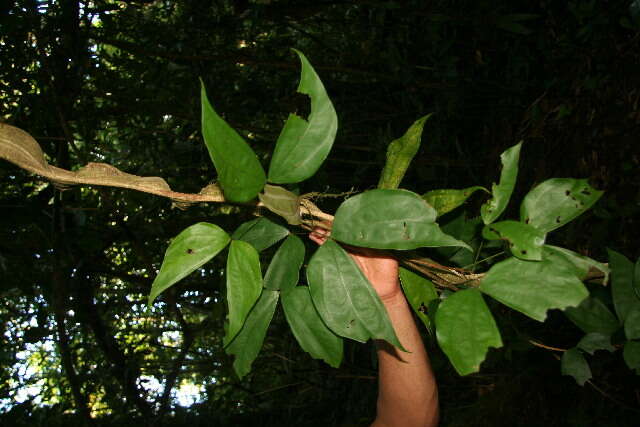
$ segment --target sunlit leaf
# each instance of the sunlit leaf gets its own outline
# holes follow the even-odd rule
[[[275,311],[279,295],[278,291],[270,291],[265,289],[249,313],[241,330],[229,344],[225,348],[226,353],[230,355],[235,355],[233,366],[235,371],[239,378],[243,378],[246,374],[250,372],[252,363],[256,358],[263,344],[266,333]]]
[[[366,342],[369,338],[383,339],[400,348],[399,343],[384,307],[377,294],[355,262],[334,240],[329,240],[320,246],[310,260],[307,270],[307,278],[311,295],[315,306],[326,325],[336,334],[362,342]]]
[[[491,224],[485,226],[483,230],[483,237],[489,240],[501,239],[508,242],[511,252],[517,257],[526,260],[542,260],[542,252],[546,236],[544,233],[528,225],[517,221],[507,220]]]
[[[610,335],[605,334],[597,332],[588,333],[581,339],[577,345],[577,347],[590,354],[594,354],[595,351],[600,350],[606,350],[610,352],[616,351],[615,349],[611,344],[611,340]]]
[[[438,298],[434,285],[431,281],[411,271],[404,268],[400,268],[400,276],[402,288],[409,303],[418,317],[423,323],[429,332],[433,334],[433,329],[432,322],[433,314],[428,312],[429,302]]]
[[[259,252],[271,246],[290,234],[288,229],[264,217],[261,217],[241,224],[232,235],[232,239],[237,240],[241,240],[251,244]]]
[[[623,353],[623,357],[628,367],[636,372],[636,374],[640,375],[640,341],[627,341],[624,346]]]
[[[227,233],[216,225],[202,222],[188,227],[173,239],[167,250],[160,270],[152,285],[148,301],[150,305],[159,294],[203,265],[226,247],[230,239]]]
[[[562,258],[564,262],[568,263],[574,266],[575,272],[580,280],[584,280],[587,276],[591,268],[594,268],[600,271],[604,274],[603,284],[607,284],[609,277],[610,269],[606,264],[598,262],[588,257],[576,253],[567,249],[550,245],[545,245],[544,249],[545,255],[548,259]]]
[[[481,293],[476,289],[468,289],[453,293],[440,303],[436,316],[436,332],[438,343],[460,375],[465,375],[479,371],[480,365],[485,358],[487,352],[490,347],[498,348],[502,346],[500,334],[493,317],[482,297]]]
[[[640,309],[640,299],[634,290],[632,282],[633,282],[634,266],[628,258],[621,254],[612,250],[608,250],[609,260],[609,264],[612,271],[612,296],[615,310],[621,322],[625,323],[631,311]]]
[[[263,285],[259,257],[258,253],[255,248],[248,243],[242,241],[232,240],[227,261],[226,278],[227,298],[229,326],[224,340],[225,345],[231,341],[241,329],[249,312],[260,296]]]
[[[299,212],[299,200],[298,196],[282,187],[266,184],[262,193],[258,194],[260,200],[269,210],[286,219],[289,224],[296,225],[301,223]]]
[[[216,112],[210,104],[206,94],[203,82],[201,88],[202,120],[202,133],[211,158],[218,174],[218,179],[227,200],[234,202],[247,202],[255,198],[265,185],[266,179],[265,173],[256,155],[251,148],[236,131],[231,128]]]
[[[561,361],[561,369],[562,375],[572,376],[574,378],[578,385],[583,386],[585,382],[592,378],[592,374],[589,365],[580,351],[575,347],[564,352]]]
[[[474,193],[479,190],[489,191],[480,186],[474,186],[463,189],[441,189],[429,191],[422,196],[428,204],[434,208],[437,212],[437,216],[440,216],[453,210],[460,206]]]
[[[436,211],[430,206],[418,195],[406,190],[375,189],[359,194],[347,200],[341,204],[336,213],[333,224],[332,235],[336,240],[356,246],[384,249],[414,249],[420,247],[459,246],[470,249],[465,243],[443,233],[435,222]]]
[[[398,188],[413,158],[418,151],[421,143],[421,138],[425,122],[431,117],[431,113],[419,119],[413,123],[403,136],[391,142],[387,148],[386,161],[377,188],[392,189]]]
[[[603,192],[595,189],[589,185],[586,179],[554,178],[540,183],[525,196],[520,207],[520,220],[546,233],[565,225],[586,211],[602,196]]]
[[[290,234],[278,249],[271,261],[264,278],[264,287],[271,290],[279,290],[284,293],[290,290],[297,285],[299,277],[299,272],[304,260],[305,252],[305,245],[297,235]]]
[[[303,286],[298,286],[285,293],[282,293],[282,302],[286,318],[296,339],[303,350],[307,352],[314,358],[323,360],[331,366],[336,368],[340,365],[343,355],[343,339],[336,335],[325,325],[313,304],[308,288]]]
[[[314,174],[325,160],[333,144],[338,126],[338,119],[334,108],[320,79],[304,55],[300,52],[294,49],[300,58],[302,64],[301,79],[298,88],[298,92],[308,95],[311,99],[311,112],[308,120],[291,113],[278,139],[269,168],[269,181],[273,183],[295,183],[305,180]]]
[[[609,335],[615,332],[621,326],[616,318],[602,301],[594,297],[589,297],[576,307],[568,307],[564,312],[567,317],[582,330],[587,333],[594,332],[598,332]]]
[[[500,262],[492,266],[481,281],[480,290],[504,304],[538,321],[545,321],[547,310],[556,308],[561,309],[577,306],[588,296],[588,292],[569,264],[548,261],[543,255],[543,261],[528,261],[512,258]]]
[[[513,191],[517,177],[518,171],[518,164],[521,145],[523,143],[519,143],[508,149],[501,154],[502,170],[499,184],[492,184],[492,198],[481,206],[481,216],[485,224],[489,224],[495,221],[505,209]]]

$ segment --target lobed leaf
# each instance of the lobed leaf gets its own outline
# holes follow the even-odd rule
[[[533,227],[518,221],[507,220],[491,224],[485,226],[482,233],[484,238],[490,240],[502,239],[508,242],[512,254],[521,259],[526,260],[541,260],[546,234]]]
[[[498,185],[492,184],[492,198],[481,206],[481,216],[485,224],[489,224],[495,221],[502,213],[506,207],[513,191],[517,177],[518,171],[518,165],[520,150],[522,142],[521,142],[501,153],[501,157],[500,155],[502,166],[500,181]]]
[[[240,225],[232,235],[232,239],[244,241],[250,244],[259,252],[273,245],[289,235],[288,229],[264,217],[260,217],[244,223]]]
[[[218,179],[226,199],[232,202],[244,203],[254,199],[264,186],[266,182],[266,175],[255,153],[236,131],[231,128],[215,111],[208,100],[204,85],[201,81],[202,129],[204,140],[218,175]]]
[[[307,278],[312,299],[315,306],[326,325],[336,334],[362,342],[366,342],[370,338],[383,339],[396,346],[401,347],[383,305],[375,291],[355,262],[335,241],[329,240],[320,246],[312,257],[307,268]]]
[[[166,252],[159,272],[153,282],[148,300],[150,305],[158,295],[200,267],[215,256],[226,247],[230,239],[227,233],[216,225],[202,222],[188,227],[173,239]]]
[[[273,257],[264,278],[264,288],[271,290],[279,290],[284,293],[292,289],[297,285],[299,277],[299,272],[304,260],[305,252],[305,245],[297,235],[290,234],[281,245]]]
[[[336,213],[333,224],[332,237],[342,242],[356,246],[384,249],[414,249],[420,247],[459,246],[470,249],[467,244],[443,233],[435,222],[436,211],[418,195],[407,190],[377,189],[364,192],[347,200],[340,205]]]
[[[300,182],[312,176],[319,168],[326,158],[333,145],[338,125],[338,119],[334,108],[319,77],[305,56],[297,50],[293,49],[298,55],[302,64],[301,79],[298,88],[298,92],[308,95],[311,99],[311,111],[308,121],[294,114],[290,114],[278,139],[269,168],[268,178],[270,182],[279,184]]]
[[[433,327],[431,319],[428,315],[429,311],[429,303],[433,300],[437,299],[438,295],[432,282],[429,280],[411,271],[404,268],[400,268],[399,273],[401,285],[405,295],[411,307],[430,333],[433,333]],[[433,318],[433,313],[430,317]]]
[[[421,143],[421,138],[425,122],[431,117],[431,113],[419,119],[412,124],[403,136],[391,142],[387,148],[386,161],[377,188],[392,189],[398,188],[413,158],[418,151]]]
[[[436,315],[436,332],[438,343],[460,375],[466,375],[479,371],[481,362],[485,359],[487,351],[491,347],[498,348],[502,346],[500,334],[493,317],[482,297],[481,293],[476,289],[467,289],[454,293],[441,302]]]
[[[574,378],[578,385],[583,386],[585,382],[592,378],[592,374],[589,365],[580,351],[575,347],[564,352],[561,361],[561,369],[562,375],[572,376]]]
[[[483,186],[474,186],[463,189],[442,189],[430,191],[422,195],[423,199],[436,210],[438,217],[453,210],[460,206],[473,194],[478,190],[482,190],[488,192]]]
[[[603,192],[595,189],[589,185],[586,179],[555,178],[540,183],[526,195],[521,204],[520,211],[520,220],[546,233],[556,229],[568,223],[586,211],[602,196]]]
[[[258,194],[259,199],[269,210],[282,217],[290,224],[295,225],[299,225],[301,222],[299,211],[299,197],[294,193],[289,191],[282,187],[266,184],[262,193]]]
[[[593,297],[589,297],[576,307],[569,307],[563,312],[572,322],[586,333],[597,332],[608,335],[613,334],[620,326],[618,320],[611,312],[604,303],[597,298]]]
[[[263,285],[258,252],[248,243],[237,240],[232,240],[227,261],[226,275],[227,279],[226,283],[229,325],[224,341],[225,346],[235,337],[242,328],[251,309],[261,295]]]
[[[230,343],[228,343],[225,349],[226,353],[230,355],[235,355],[233,366],[236,373],[240,379],[250,372],[252,363],[256,358],[263,345],[264,340],[269,325],[273,317],[279,296],[278,292],[264,289],[259,298],[249,313],[241,330]]]
[[[314,358],[323,360],[334,368],[339,368],[343,355],[343,339],[335,334],[326,326],[313,304],[308,287],[298,286],[285,293],[282,293],[282,302],[286,318],[296,339],[303,350],[307,352]]]

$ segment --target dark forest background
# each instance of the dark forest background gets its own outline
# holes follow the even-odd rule
[[[422,146],[402,184],[419,194],[431,189],[489,185],[499,177],[499,153],[523,139],[516,201],[536,183],[552,177],[585,178],[607,193],[593,209],[555,235],[554,242],[605,262],[607,247],[637,259],[640,231],[640,1],[591,0],[305,1],[264,0],[134,1],[21,0],[0,2],[0,120],[28,131],[42,146],[51,164],[74,170],[88,162],[107,162],[129,173],[164,177],[176,191],[197,192],[216,177],[200,133],[199,76],[203,79],[214,107],[248,140],[266,165],[288,112],[308,113],[308,98],[296,93],[300,65],[290,48],[300,49],[315,67],[336,107],[340,124],[335,146],[321,170],[299,190],[335,193],[374,188],[385,159],[386,146],[422,115],[435,113],[425,128]],[[177,210],[168,200],[124,190],[79,186],[64,192],[3,160],[0,166],[0,425],[147,425],[366,425],[375,415],[376,383],[375,354],[371,345],[347,344],[343,366],[334,370],[301,351],[279,311],[251,374],[239,382],[221,346],[225,313],[223,263],[218,259],[165,294],[150,310],[145,300],[170,238],[196,221],[212,221],[230,232],[252,215],[236,207],[203,205]],[[543,325],[502,306],[495,312],[506,347],[491,351],[479,374],[459,377],[429,336],[424,336],[439,380],[443,426],[536,425],[558,426],[635,425],[640,414],[640,380],[623,363],[621,353],[599,352],[589,359],[594,378],[583,387],[560,373],[559,352],[531,345],[530,339],[558,349],[573,347],[581,335],[578,328],[554,311]],[[474,216],[486,196],[476,194],[464,208]],[[339,200],[321,200],[323,210],[332,212]]]

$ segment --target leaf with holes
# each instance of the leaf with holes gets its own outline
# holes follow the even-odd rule
[[[232,235],[232,239],[244,241],[250,244],[259,252],[273,245],[289,235],[288,229],[264,217],[261,217],[241,224]]]
[[[401,267],[399,273],[402,287],[409,304],[430,333],[433,333],[433,327],[432,323],[433,314],[428,313],[429,303],[438,298],[434,285],[431,281],[411,271]]]
[[[430,191],[422,195],[426,202],[437,211],[437,216],[440,216],[453,210],[460,206],[472,195],[478,190],[482,190],[488,192],[484,187],[478,186],[474,186],[463,189],[442,189]]]
[[[297,235],[290,234],[278,249],[270,263],[264,278],[264,287],[271,290],[279,290],[284,293],[286,293],[297,285],[299,277],[299,272],[304,260],[305,252],[305,245]]]
[[[492,240],[500,239],[508,242],[512,254],[521,259],[528,260],[541,260],[546,234],[533,227],[517,221],[508,220],[486,225],[481,233],[485,239]]]
[[[562,375],[572,376],[574,378],[578,385],[583,386],[585,382],[592,378],[592,374],[589,365],[580,351],[575,347],[564,352],[561,361],[561,369]]]
[[[595,351],[600,350],[606,350],[610,352],[616,351],[615,349],[611,344],[611,339],[610,335],[597,332],[588,333],[581,339],[577,345],[577,347],[586,352],[593,355]]]
[[[187,228],[174,238],[166,252],[160,271],[153,282],[148,301],[151,305],[159,294],[200,267],[215,256],[226,247],[230,239],[227,233],[216,225],[202,222]]]
[[[516,145],[508,149],[501,154],[502,170],[499,184],[492,184],[492,198],[490,199],[481,206],[481,216],[485,224],[489,224],[495,221],[502,213],[506,207],[513,191],[518,173],[518,164],[521,145],[521,142]]]

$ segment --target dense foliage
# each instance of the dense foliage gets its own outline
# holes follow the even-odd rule
[[[402,185],[420,194],[430,190],[466,187],[468,202],[437,218],[445,232],[468,241],[482,221],[492,223],[503,209],[507,218],[520,218],[516,203],[499,202],[508,180],[508,154],[490,205],[481,208],[482,220],[474,218],[487,196],[469,186],[497,181],[498,154],[523,139],[518,185],[507,190],[538,227],[544,234],[571,220],[543,214],[532,186],[553,177],[588,177],[590,184],[606,192],[593,209],[551,235],[546,241],[612,264],[614,292],[598,283],[586,285],[592,295],[566,317],[552,310],[546,323],[538,323],[500,305],[490,303],[507,348],[491,353],[480,374],[460,379],[427,336],[439,377],[445,424],[479,423],[485,425],[534,416],[545,424],[625,424],[637,406],[637,384],[620,347],[639,332],[622,327],[633,314],[637,269],[621,252],[636,260],[639,210],[638,154],[634,144],[638,129],[638,3],[629,1],[612,4],[578,1],[566,4],[490,2],[362,2],[358,5],[336,2],[57,2],[19,1],[3,5],[0,72],[2,120],[34,134],[52,164],[71,170],[92,161],[107,162],[135,175],[161,175],[179,191],[196,192],[216,177],[224,183],[215,148],[203,145],[200,130],[200,76],[216,108],[257,154],[257,164],[283,166],[253,177],[255,193],[226,196],[240,202],[253,198],[267,177],[271,183],[297,182],[314,174],[317,164],[299,180],[277,157],[289,158],[286,143],[273,147],[288,112],[295,111],[287,123],[294,134],[314,120],[313,98],[294,95],[299,66],[288,48],[297,47],[313,62],[335,106],[340,124],[334,147],[315,176],[290,190],[329,194],[374,188],[384,164],[387,145],[425,113],[423,142]],[[317,362],[300,350],[286,323],[298,310],[276,311],[263,349],[248,376],[239,382],[224,351],[225,271],[234,268],[218,257],[168,291],[148,310],[145,301],[169,240],[193,223],[210,222],[231,233],[253,216],[238,205],[198,205],[181,212],[163,200],[132,192],[93,187],[60,192],[47,183],[4,162],[0,166],[3,221],[0,257],[3,332],[1,396],[6,419],[54,423],[70,411],[85,417],[103,417],[106,423],[136,415],[159,424],[168,414],[186,422],[199,414],[212,414],[222,421],[263,414],[263,421],[322,419],[322,424],[358,423],[373,415],[375,395],[369,349],[348,343],[339,371]],[[447,249],[424,252],[441,262],[465,267],[499,251],[501,234],[524,235],[505,220],[497,229],[484,231],[486,254],[476,249],[477,260]],[[454,305],[478,301],[477,290],[454,292],[437,316],[459,321]],[[594,380],[579,390],[572,378],[560,376],[560,355],[564,372],[586,381],[585,356],[603,348],[613,349],[587,356]],[[197,404],[180,409],[175,390],[197,389]],[[314,198],[325,211],[334,211],[343,198]],[[558,181],[547,185],[576,187],[578,195],[586,182]],[[501,281],[492,279],[481,285],[490,296]],[[567,256],[555,246],[544,246],[551,256]],[[297,291],[290,305],[303,304],[306,297]],[[432,205],[452,197],[434,192]],[[521,287],[536,273],[522,270]],[[524,308],[496,298],[516,310]],[[533,309],[531,318],[545,318]]]

